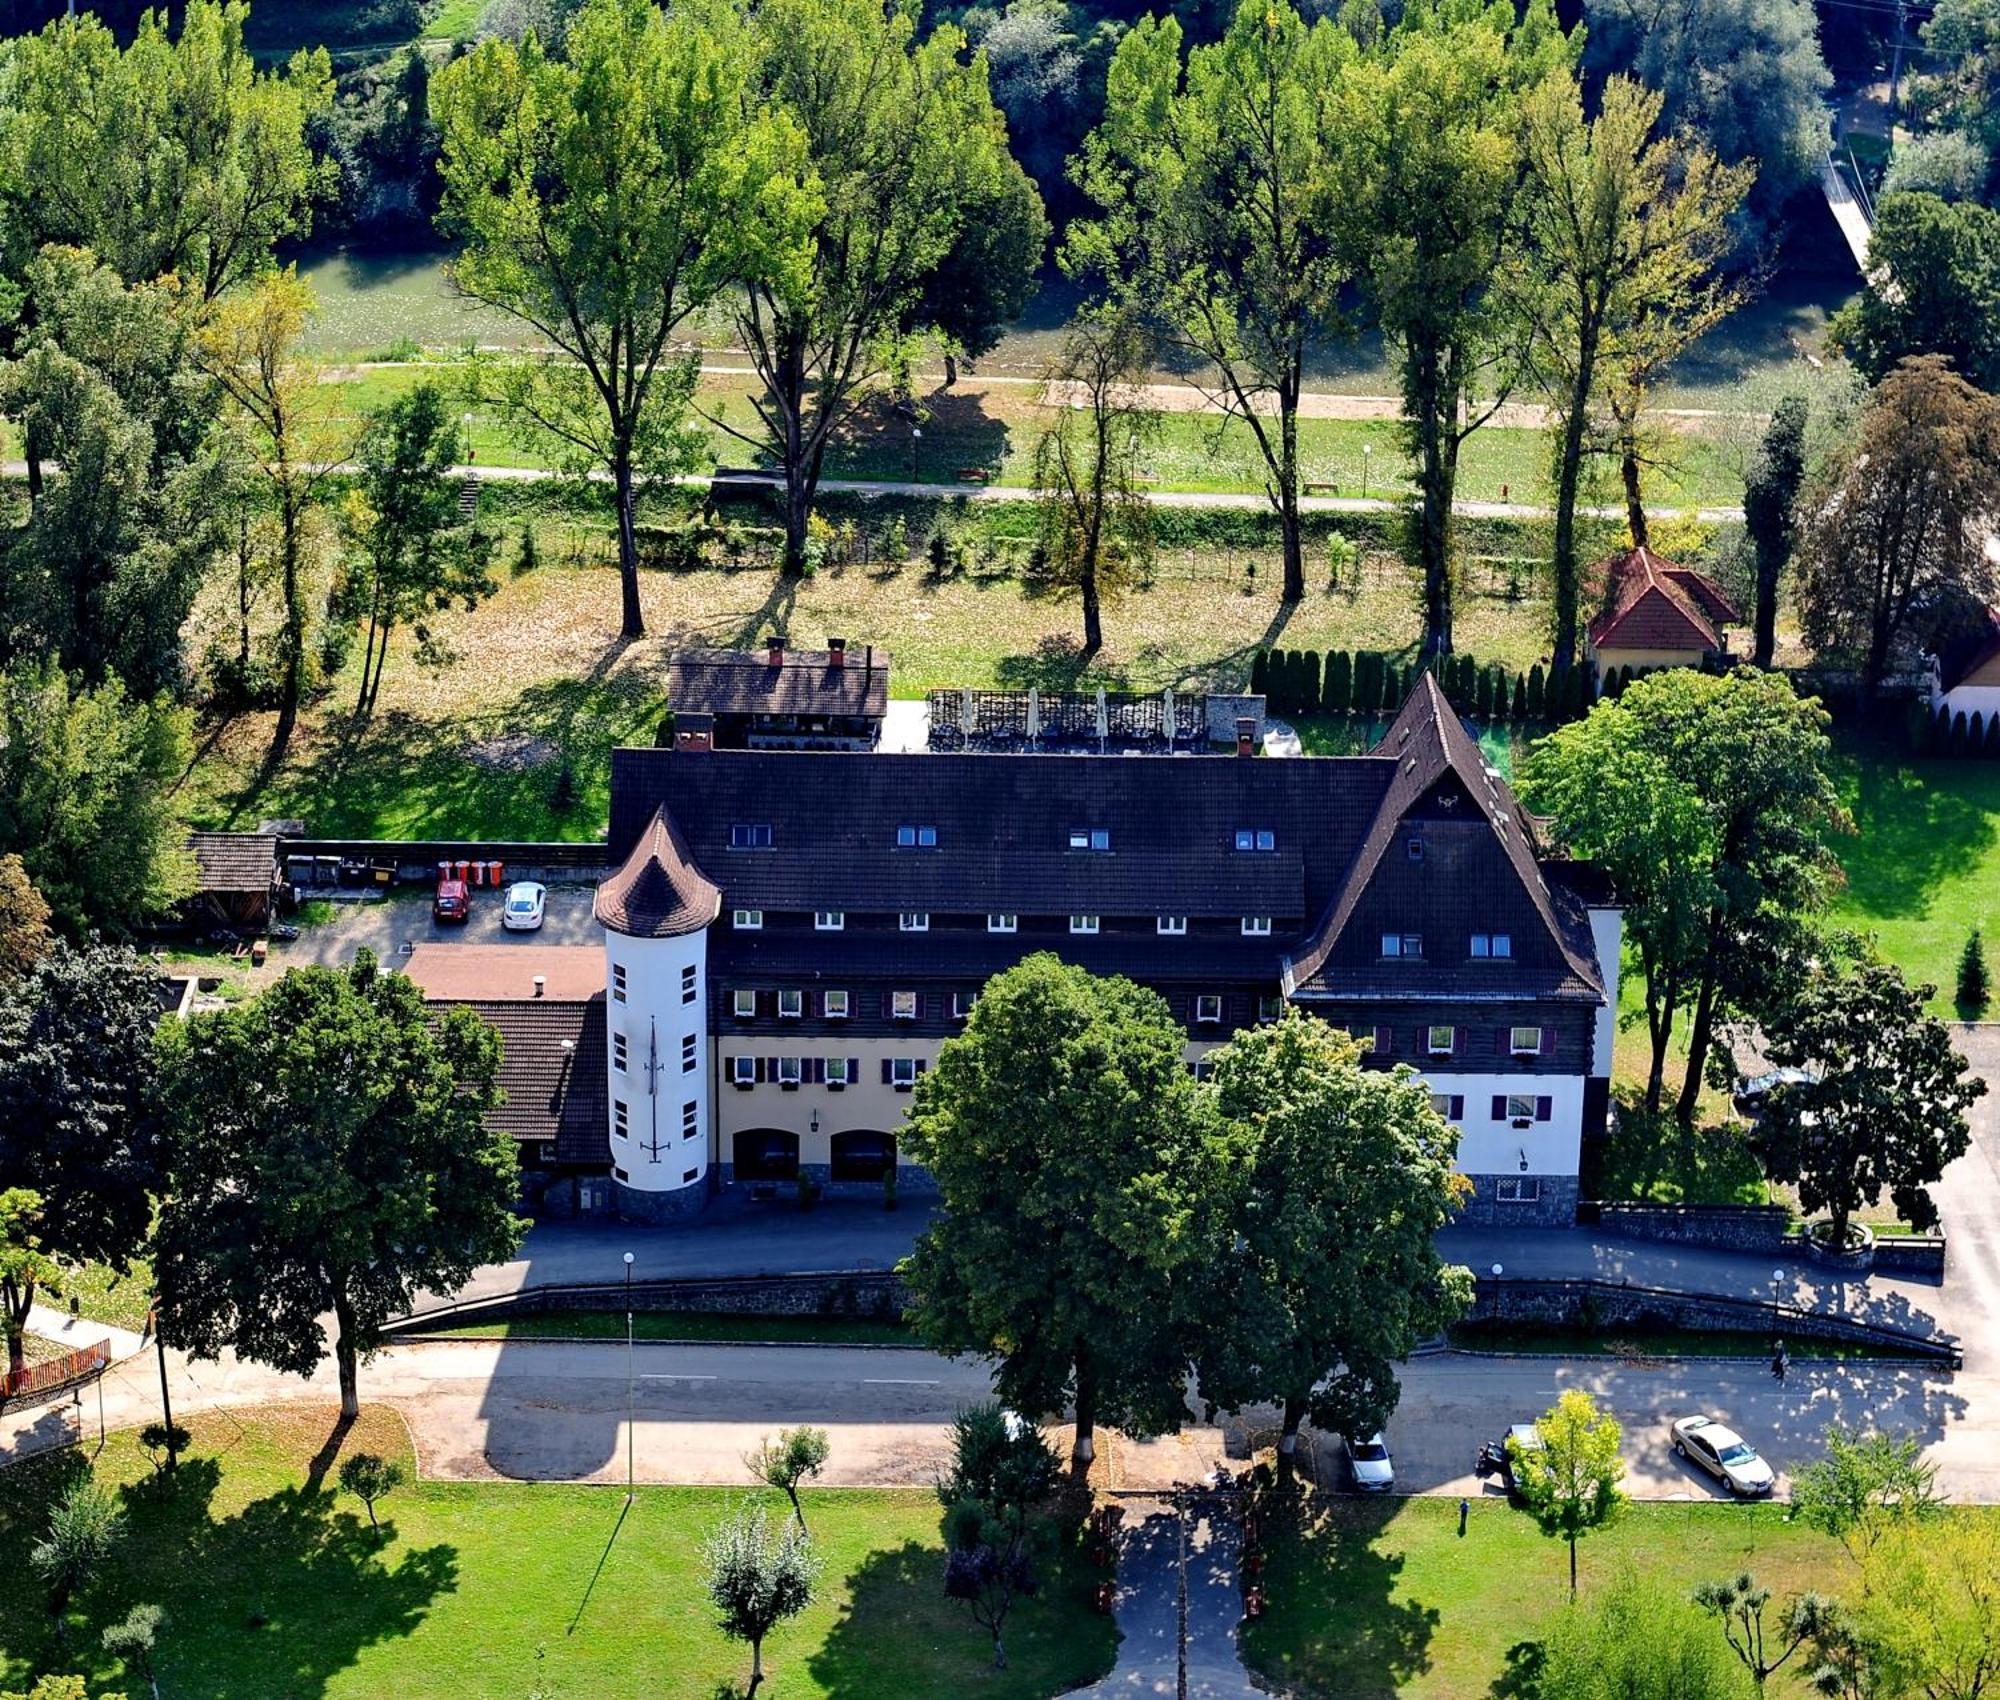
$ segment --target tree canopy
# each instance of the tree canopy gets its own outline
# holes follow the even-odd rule
[[[154,1243],[162,1338],[200,1357],[227,1349],[276,1369],[308,1375],[326,1355],[324,1316],[334,1316],[342,1410],[358,1412],[357,1361],[380,1343],[382,1323],[408,1310],[421,1290],[455,1290],[480,1266],[510,1256],[523,1228],[511,1211],[519,1180],[512,1136],[486,1126],[498,1099],[499,1036],[467,1009],[431,1009],[406,976],[382,973],[366,950],[351,969],[295,968],[252,1002],[179,1023],[163,1039],[168,1175]]]
[[[1184,1065],[1185,1034],[1160,996],[1121,978],[1101,979],[1040,952],[989,981],[961,1035],[947,1042],[917,1089],[905,1135],[906,1148],[936,1179],[944,1206],[903,1265],[914,1327],[934,1350],[994,1357],[996,1389],[1006,1405],[1035,1417],[1075,1407],[1077,1459],[1087,1465],[1098,1420],[1143,1436],[1177,1429],[1186,1411],[1187,1354],[1175,1321],[1175,1293],[1201,1250],[1201,1211],[1214,1189],[1210,1112]]]
[[[2000,213],[1974,202],[1950,202],[1931,192],[1895,191],[1880,196],[1869,241],[1870,274],[1861,295],[1834,318],[1831,328],[1835,340],[1871,382],[1886,379],[1906,357],[1942,355],[1962,378],[1984,390],[2000,389]]]
[[[1232,1148],[1223,1225],[1235,1249],[1206,1263],[1204,1279],[1192,1285],[1198,1379],[1204,1401],[1213,1409],[1272,1402],[1283,1408],[1280,1454],[1290,1455],[1303,1419],[1329,1432],[1364,1438],[1383,1428],[1400,1394],[1394,1364],[1468,1308],[1471,1288],[1467,1272],[1440,1262],[1433,1236],[1452,1216],[1466,1185],[1451,1169],[1458,1136],[1411,1071],[1363,1071],[1359,1044],[1315,1017],[1293,1015],[1239,1034],[1215,1056],[1215,1089]]]
[[[1627,1500],[1619,1485],[1625,1470],[1619,1455],[1623,1429],[1615,1419],[1601,1412],[1590,1395],[1573,1387],[1561,1393],[1556,1403],[1537,1420],[1541,1446],[1526,1448],[1511,1434],[1507,1442],[1516,1488],[1544,1534],[1563,1539],[1568,1547],[1570,1596],[1577,1593],[1577,1541],[1612,1521]]]

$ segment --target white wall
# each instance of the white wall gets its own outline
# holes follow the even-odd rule
[[[1422,1076],[1433,1093],[1464,1096],[1464,1114],[1458,1124],[1460,1135],[1456,1167],[1466,1174],[1578,1175],[1584,1082],[1580,1076],[1475,1074],[1425,1071]],[[1506,1120],[1496,1122],[1491,1114],[1493,1096],[1511,1093],[1550,1097],[1551,1119],[1519,1130]],[[1526,1170],[1521,1169],[1520,1156],[1524,1150],[1529,1162]]]
[[[638,939],[606,929],[606,1065],[608,1073],[607,1128],[614,1174],[638,1191],[663,1192],[706,1182],[712,1139],[711,1049],[706,1030],[707,997],[706,935],[703,931],[668,939]],[[616,1103],[628,1106],[630,1136],[621,1140],[616,1131]],[[683,1105],[691,1100],[697,1106],[694,1136],[683,1136]],[[628,1066],[622,1073],[615,1065],[617,1033],[627,1036]],[[682,1072],[682,1039],[694,1036],[694,1070]],[[693,1001],[683,1001],[682,970],[691,965],[695,971]],[[616,968],[626,967],[626,1002],[616,999]]]
[[[2000,711],[2000,685],[1984,685],[1962,684],[1943,694],[1937,705],[1954,714],[1962,712],[1969,717],[1976,712],[1989,718]]]
[[[1589,916],[1595,950],[1606,994],[1606,1002],[1597,1014],[1593,1034],[1592,1077],[1608,1079],[1612,1075],[1620,986],[1622,935],[1622,910],[1591,908]]]

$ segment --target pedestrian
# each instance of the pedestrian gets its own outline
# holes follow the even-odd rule
[[[1459,1515],[1458,1534],[1461,1539],[1466,1536],[1469,1513],[1469,1500],[1462,1497],[1459,1504]]]
[[[1771,1363],[1771,1372],[1775,1380],[1781,1384],[1785,1383],[1788,1367],[1787,1349],[1783,1338],[1777,1340]]]

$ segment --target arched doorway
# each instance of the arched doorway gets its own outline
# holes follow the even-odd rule
[[[799,1139],[796,1133],[773,1129],[740,1130],[733,1136],[734,1178],[738,1181],[789,1181],[797,1178],[799,1170]]]
[[[833,1181],[879,1182],[894,1168],[896,1161],[896,1139],[892,1134],[871,1130],[851,1130],[832,1135],[830,1174]]]

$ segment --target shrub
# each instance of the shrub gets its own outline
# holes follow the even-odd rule
[[[1297,697],[1301,712],[1317,712],[1320,703],[1321,693],[1321,660],[1318,651],[1308,651],[1303,654],[1301,675],[1297,687]]]
[[[1494,670],[1482,667],[1476,674],[1476,689],[1474,695],[1476,716],[1483,721],[1492,718],[1494,703]]]
[[[1322,710],[1331,715],[1346,716],[1352,705],[1353,674],[1351,657],[1345,650],[1329,653],[1325,670],[1322,697]]]
[[[405,1473],[401,1464],[367,1452],[358,1452],[343,1460],[338,1477],[341,1488],[364,1501],[372,1528],[379,1530],[375,1504],[404,1483]]]
[[[1517,722],[1528,718],[1527,699],[1527,681],[1524,675],[1518,673],[1514,676],[1511,703],[1511,718]]]
[[[1961,1013],[1969,1019],[1978,1019],[1983,1016],[1991,1001],[1991,979],[1984,953],[1981,929],[1975,925],[1968,935],[1957,969],[1956,1002]]]
[[[1250,674],[1249,689],[1252,694],[1269,695],[1270,661],[1270,651],[1260,648],[1253,657]]]
[[[1541,665],[1538,661],[1530,667],[1526,683],[1526,711],[1528,719],[1538,721],[1544,718],[1547,711],[1546,700],[1545,675]]]

